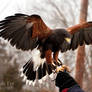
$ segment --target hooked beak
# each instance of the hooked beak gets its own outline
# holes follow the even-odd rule
[[[68,41],[69,45],[71,42],[71,38],[66,37],[65,39],[67,43]]]

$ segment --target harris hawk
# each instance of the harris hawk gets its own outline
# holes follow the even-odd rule
[[[38,77],[37,78],[40,79],[46,75],[47,73],[50,74],[54,71],[53,70],[57,71],[57,72],[61,70],[62,69],[61,67],[62,63],[61,62],[58,58],[59,51],[64,52],[71,49],[74,50],[80,45],[81,47],[84,43],[88,45],[92,43],[92,22],[87,22],[75,25],[71,27],[64,29],[51,29],[48,27],[47,26],[39,15],[35,15],[35,14],[30,16],[25,14],[14,14],[16,15],[6,17],[4,20],[0,21],[0,37],[1,37],[8,40],[12,46],[14,46],[18,49],[20,49],[24,51],[31,50],[31,58],[23,67],[23,72],[26,76],[28,80],[33,80],[33,82],[36,78],[36,75],[38,75]]]

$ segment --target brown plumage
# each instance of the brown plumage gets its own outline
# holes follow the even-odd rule
[[[45,65],[41,66],[43,65],[38,66],[38,69],[36,66],[36,69],[33,68],[34,64],[34,62],[32,58],[28,63],[24,65],[24,72],[26,75],[28,79],[33,80],[36,78],[36,72],[34,71],[38,71],[38,76],[40,76],[39,79],[46,75],[46,72],[42,75],[41,71],[42,69],[46,71],[48,71],[49,74],[52,73],[52,69],[56,69],[58,67],[55,67],[62,64],[58,59],[58,55],[59,51],[64,52],[71,49],[74,50],[80,45],[80,46],[84,44],[84,43],[88,45],[92,43],[92,22],[87,22],[80,24],[75,25],[71,27],[64,29],[51,29],[48,27],[46,25],[43,21],[39,15],[33,15],[29,16],[24,14],[15,14],[14,16],[10,16],[5,18],[5,20],[0,21],[0,27],[1,31],[0,33],[0,37],[2,37],[10,42],[12,46],[16,46],[17,49],[26,50],[32,50],[36,48],[39,50],[40,54],[40,58],[43,59],[44,59],[45,57],[46,61]],[[52,58],[52,54],[53,52],[53,56]],[[38,62],[37,60],[36,62]]]

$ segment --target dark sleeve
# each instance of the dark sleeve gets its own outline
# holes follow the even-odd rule
[[[68,92],[84,92],[80,87],[79,85],[75,85],[73,86],[70,88],[69,88]]]

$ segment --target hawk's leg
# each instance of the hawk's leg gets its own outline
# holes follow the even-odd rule
[[[70,70],[68,66],[62,64],[61,60],[59,59],[58,58],[59,51],[56,51],[53,55],[53,57],[56,63],[57,67],[56,68],[56,72],[62,71],[66,71],[65,70],[69,72],[70,72]]]
[[[59,53],[58,51],[55,55],[54,53],[54,59],[57,61],[59,61],[59,67],[58,65],[54,63],[52,56],[52,51],[50,50],[46,50],[48,51],[45,51],[46,62],[51,65],[53,71],[54,69],[54,72],[57,72],[65,70],[69,71],[69,69],[66,65],[62,65],[61,61],[58,59],[58,53]]]
[[[49,48],[49,50],[45,51],[46,62],[49,64],[51,64],[53,70],[55,70],[57,66],[56,65],[53,60],[52,56],[52,52]]]
[[[56,65],[60,66],[58,65],[62,65],[62,62],[58,59],[59,51],[56,51],[56,53],[55,51],[53,55],[54,61],[56,64]]]

